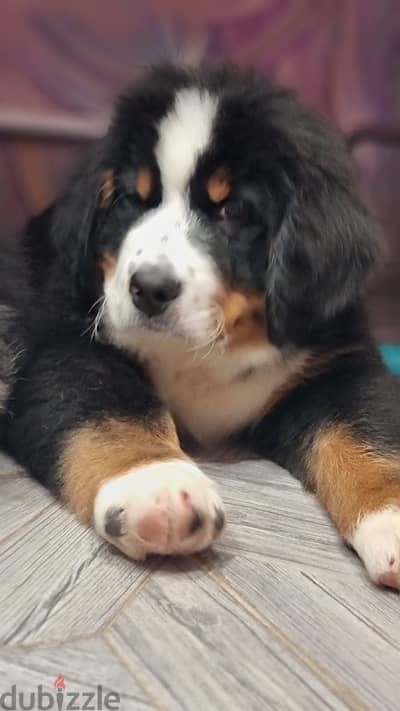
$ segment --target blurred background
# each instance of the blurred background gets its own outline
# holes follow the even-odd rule
[[[160,59],[195,62],[231,59],[245,65],[251,64],[298,91],[304,101],[313,106],[339,125],[348,136],[359,169],[364,194],[383,224],[386,255],[385,268],[371,289],[370,302],[374,328],[379,340],[391,343],[400,342],[400,0],[115,0],[111,3],[97,0],[2,0],[0,18],[0,231],[17,231],[27,217],[42,210],[53,198],[87,145],[106,129],[114,97],[130,83],[141,69]]]

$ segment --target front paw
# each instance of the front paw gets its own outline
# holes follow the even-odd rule
[[[400,507],[389,507],[367,514],[363,517],[358,525],[351,541],[352,545],[364,563],[371,580],[376,584],[400,590]]]
[[[195,465],[191,461],[175,460],[174,461],[156,462],[133,469],[125,474],[107,481],[101,487],[96,497],[94,507],[94,524],[98,533],[130,557],[136,559],[143,559],[149,554],[190,554],[207,548],[217,537],[224,527],[225,519],[222,502],[212,481]]]

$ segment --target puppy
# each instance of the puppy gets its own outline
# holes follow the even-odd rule
[[[28,353],[8,400],[7,444],[10,451],[83,522],[92,523],[99,534],[135,560],[150,554],[194,553],[210,545],[224,527],[224,508],[214,485],[180,447],[181,434],[206,447],[230,440],[282,465],[318,496],[346,542],[356,550],[374,583],[400,588],[400,464],[399,389],[384,368],[369,331],[363,304],[363,287],[376,258],[375,227],[358,196],[343,138],[290,94],[251,72],[230,67],[195,70],[166,66],[153,69],[118,103],[110,129],[71,184],[44,216],[32,221],[23,242],[34,311],[23,347]]]

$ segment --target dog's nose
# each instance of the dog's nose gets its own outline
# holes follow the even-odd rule
[[[182,286],[179,280],[174,276],[172,272],[164,267],[155,266],[151,267],[146,267],[141,268],[132,275],[130,282],[130,291],[133,302],[138,309],[150,317],[158,315],[164,311],[170,303],[178,297],[181,292]]]

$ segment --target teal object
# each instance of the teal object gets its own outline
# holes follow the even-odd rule
[[[390,371],[396,375],[400,376],[400,345],[390,344],[383,344],[380,348],[383,358],[386,364]]]

